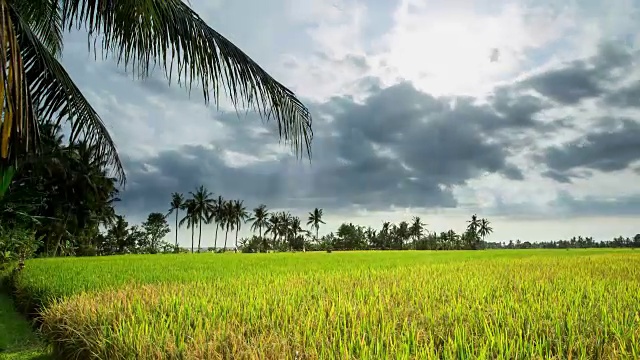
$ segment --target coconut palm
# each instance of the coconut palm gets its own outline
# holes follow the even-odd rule
[[[196,205],[193,199],[187,199],[184,204],[184,208],[186,211],[185,217],[179,222],[179,226],[181,226],[185,223],[187,224],[187,228],[191,228],[192,237],[191,248],[191,252],[194,253],[194,229],[198,224],[198,220],[196,212]]]
[[[150,68],[159,67],[170,81],[175,77],[190,90],[194,83],[202,91],[205,103],[218,102],[221,93],[225,93],[236,107],[254,109],[264,120],[276,119],[280,137],[291,145],[297,155],[305,151],[310,155],[311,129],[311,117],[307,108],[296,98],[295,94],[273,78],[243,52],[223,36],[214,30],[186,4],[180,0],[140,0],[136,1],[76,0],[0,0],[0,31],[2,42],[0,50],[0,100],[2,107],[0,114],[0,195],[4,194],[7,184],[24,154],[36,152],[39,144],[38,119],[60,123],[66,121],[70,130],[69,139],[72,144],[81,137],[100,150],[98,156],[105,160],[121,182],[125,182],[125,173],[114,143],[104,123],[74,83],[59,61],[62,52],[64,31],[87,29],[89,42],[95,45],[88,49],[96,55],[100,52],[106,58],[113,58],[140,77],[150,76]]]
[[[425,224],[423,223],[422,222],[420,217],[414,215],[412,223],[409,229],[410,236],[414,239],[414,244],[417,244],[417,241],[422,237],[424,229]]]
[[[216,228],[214,240],[214,249],[217,249],[217,242],[218,230],[221,226],[223,220],[221,216],[222,214],[222,209],[224,202],[223,196],[218,196],[212,203],[211,211],[207,215],[207,225],[215,222]]]
[[[493,232],[493,228],[490,225],[490,221],[484,218],[482,218],[479,225],[478,234],[482,237],[482,241],[484,242],[485,236],[489,235]]]
[[[207,190],[202,184],[195,192],[189,192],[195,204],[194,215],[197,220],[199,229],[198,248],[198,254],[201,250],[202,223],[207,221],[208,214],[212,213],[213,205],[213,200],[211,197],[213,194]]]
[[[323,209],[315,208],[314,211],[310,212],[308,218],[307,225],[310,226],[315,229],[316,235],[315,239],[318,240],[318,233],[320,224],[324,224],[326,223],[322,220],[323,214]]]
[[[235,227],[235,223],[234,218],[235,218],[234,211],[235,210],[234,205],[232,201],[225,201],[222,208],[222,212],[221,216],[223,225],[225,228],[225,241],[223,251],[226,251],[227,247],[228,234],[229,230],[233,231]]]
[[[467,228],[467,232],[468,230],[470,236],[468,238],[471,243],[469,244],[472,249],[475,249],[478,234],[478,230],[481,224],[476,214],[472,215],[471,220],[467,221],[468,225]]]
[[[467,227],[468,230],[474,233],[476,233],[480,225],[480,221],[475,213],[473,216],[472,214],[471,220],[467,221],[468,224]]]
[[[281,240],[284,239],[283,243],[288,244],[289,242],[290,229],[292,218],[291,214],[283,211],[279,213],[280,221],[279,220],[280,225],[278,229],[279,237]]]
[[[178,221],[179,215],[179,211],[184,209],[185,203],[184,195],[180,193],[173,193],[169,211],[168,210],[167,216],[171,215],[171,213],[175,212],[175,246],[177,250],[178,244],[178,239],[179,219]]]
[[[267,225],[267,229],[264,235],[268,234],[272,234],[273,236],[273,246],[277,246],[278,240],[279,234],[280,236],[281,221],[281,217],[279,214],[271,213]]]
[[[297,216],[291,216],[291,214],[289,218],[287,232],[289,236],[289,247],[291,250],[293,241],[295,241],[300,233],[304,231],[301,227],[301,221],[299,217]],[[304,245],[303,246],[303,250],[305,250]]]
[[[236,233],[235,242],[235,250],[237,253],[238,243],[238,234],[241,229],[242,224],[246,222],[249,216],[249,215],[244,205],[242,200],[233,200],[233,207],[232,218],[235,223],[235,229]]]
[[[269,212],[266,205],[262,204],[257,207],[253,209],[253,216],[247,220],[252,222],[251,229],[252,231],[259,230],[259,236],[262,242],[262,247],[266,252],[267,246],[266,238],[263,238],[262,233],[262,229],[268,226],[268,220]]]

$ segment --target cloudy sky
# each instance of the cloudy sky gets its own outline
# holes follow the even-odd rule
[[[111,61],[93,61],[84,34],[67,35],[63,63],[105,121],[115,139],[127,168],[128,182],[119,209],[133,222],[142,221],[150,211],[167,211],[171,192],[188,192],[201,184],[226,198],[242,198],[250,209],[263,202],[273,209],[287,209],[303,218],[315,207],[324,208],[327,224],[320,233],[332,231],[344,220],[379,228],[383,220],[402,221],[419,214],[432,231],[464,230],[466,219],[474,213],[491,220],[495,231],[488,241],[559,239],[582,233],[599,239],[636,234],[640,203],[640,71],[637,63],[640,28],[637,3],[623,0],[600,1],[392,0],[191,0],[191,5],[210,25],[235,43],[274,76],[297,93],[314,114],[313,161],[297,161],[286,145],[279,145],[274,123],[263,124],[254,114],[246,115],[205,106],[202,98],[167,83],[159,73],[144,81],[134,80]],[[204,244],[211,245],[213,228],[205,228]],[[181,243],[190,243],[188,231],[182,231]]]

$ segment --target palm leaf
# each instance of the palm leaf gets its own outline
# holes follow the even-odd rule
[[[190,90],[195,80],[202,88],[205,103],[209,103],[211,91],[218,105],[221,87],[236,107],[255,109],[267,121],[273,118],[277,121],[280,137],[290,144],[298,156],[305,149],[310,159],[312,133],[311,126],[312,118],[307,108],[296,98],[295,94],[273,78],[248,56],[224,37],[210,27],[192,10],[180,0],[62,0],[62,21],[65,28],[71,30],[75,25],[79,30],[83,24],[89,32],[89,41],[94,40],[94,53],[97,53],[95,42],[102,37],[102,53],[104,57],[115,56],[119,63],[124,62],[126,69],[130,65],[137,75],[143,77],[148,76],[150,67],[158,64],[162,67],[170,82],[173,68],[177,64],[179,84],[182,80]]]
[[[14,6],[22,19],[28,24],[31,29],[47,48],[51,54],[57,57],[61,54],[63,46],[62,23],[60,4],[59,0],[41,0],[37,1],[17,1]]]
[[[31,99],[24,105],[28,108],[37,111],[41,120],[46,122],[55,119],[55,125],[59,126],[63,120],[70,121],[71,127],[70,142],[74,142],[81,138],[94,149],[96,158],[112,169],[122,184],[126,178],[115,145],[101,119],[74,83],[57,59],[41,41],[28,24],[20,15],[16,9],[11,8],[11,19],[17,34],[19,54],[24,61],[24,76],[27,80],[28,92]],[[37,126],[36,121],[32,120],[26,129],[37,134]],[[10,71],[15,67],[9,66]]]

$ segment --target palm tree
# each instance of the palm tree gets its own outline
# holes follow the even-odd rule
[[[194,230],[198,223],[198,219],[196,215],[196,205],[193,199],[186,199],[184,206],[185,211],[186,209],[186,214],[184,218],[180,221],[179,226],[181,226],[186,222],[187,224],[187,228],[191,228],[192,232],[192,236],[191,251],[193,254],[194,250]]]
[[[471,220],[467,221],[468,224],[467,229],[475,233],[479,227],[480,226],[480,222],[475,213],[473,216],[472,214]]]
[[[281,222],[281,218],[279,214],[271,213],[267,225],[267,230],[264,235],[269,234],[269,233],[273,235],[273,244],[274,248],[277,245],[278,237],[280,234]]]
[[[316,234],[316,242],[318,239],[318,233],[320,224],[324,224],[326,223],[322,220],[323,214],[323,209],[315,208],[313,212],[309,212],[309,214],[307,223],[308,227],[309,225],[313,228],[315,228]]]
[[[425,224],[421,221],[420,217],[416,216],[413,219],[412,224],[409,229],[410,235],[414,240],[414,245],[416,245],[418,240],[422,237],[423,232]]]
[[[246,209],[243,204],[243,200],[233,200],[233,219],[235,223],[236,236],[235,239],[235,252],[237,252],[238,244],[238,234],[241,228],[241,225],[247,221],[249,215]]]
[[[483,218],[480,221],[480,223],[478,233],[482,238],[483,243],[486,236],[492,233],[493,231],[492,226],[491,228],[490,223],[487,219]]]
[[[298,236],[302,231],[300,218],[297,216],[290,216],[289,219],[287,232],[289,235],[289,247],[291,250],[292,246],[292,243],[296,240]],[[305,250],[304,245],[303,246],[303,250]]]
[[[223,196],[218,196],[218,198],[213,201],[211,211],[208,215],[207,223],[215,222],[216,226],[215,236],[214,241],[214,249],[217,249],[217,241],[218,231],[219,227],[221,227],[223,222],[222,213],[224,202]]]
[[[176,250],[178,247],[178,226],[179,228],[178,219],[180,210],[184,209],[185,204],[185,200],[183,194],[179,193],[172,193],[172,200],[170,204],[170,208],[167,214],[168,217],[174,211],[176,216],[175,219],[176,226],[175,229],[175,244]]]
[[[0,33],[2,37],[2,47],[0,53],[0,91],[2,135],[0,139],[0,197],[4,193],[24,153],[34,153],[40,144],[38,129],[39,113],[43,121],[68,122],[70,144],[81,138],[100,150],[98,156],[106,161],[121,183],[125,183],[125,173],[114,143],[105,125],[59,62],[63,45],[63,32],[83,28],[88,31],[88,41],[95,43],[92,52],[116,58],[120,64],[140,77],[149,77],[151,67],[159,65],[170,82],[176,62],[178,67],[177,81],[190,89],[194,82],[202,88],[205,104],[212,99],[217,103],[221,92],[225,93],[236,107],[255,109],[260,116],[267,120],[274,118],[278,124],[280,137],[290,144],[297,155],[304,151],[311,156],[311,116],[308,110],[296,97],[294,93],[278,82],[231,42],[210,27],[188,6],[181,0],[147,0],[141,5],[135,1],[59,0],[0,0]]]
[[[253,216],[247,220],[252,222],[251,229],[252,231],[259,230],[259,236],[262,242],[262,246],[265,253],[267,248],[267,243],[266,238],[263,238],[262,233],[262,228],[268,226],[268,220],[269,212],[267,209],[266,205],[262,204],[257,207],[253,209]]]
[[[473,243],[469,244],[471,248],[475,248],[475,244],[478,233],[478,230],[480,226],[480,222],[475,213],[473,216],[472,214],[471,220],[467,221],[468,225],[467,230],[471,236],[469,238],[471,242]]]
[[[280,225],[278,229],[279,237],[281,240],[284,239],[283,244],[287,244],[289,243],[289,239],[291,222],[292,218],[290,213],[282,211],[279,214],[280,219],[279,222]]]
[[[195,192],[189,192],[195,204],[194,213],[195,218],[198,222],[199,231],[198,246],[198,253],[200,253],[201,247],[202,223],[207,221],[207,216],[212,212],[213,204],[213,200],[211,199],[212,193],[208,191],[205,187],[201,185]]]
[[[227,252],[226,251],[227,247],[228,234],[229,230],[233,230],[235,227],[235,221],[234,209],[235,211],[234,205],[232,201],[225,201],[223,205],[221,218],[223,219],[222,222],[225,227],[225,241],[223,251]]]

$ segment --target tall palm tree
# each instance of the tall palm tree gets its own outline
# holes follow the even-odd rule
[[[484,218],[483,217],[480,221],[479,230],[478,228],[478,233],[482,238],[483,243],[484,241],[485,237],[493,232],[493,228],[490,225],[490,221]]]
[[[292,246],[292,242],[295,241],[299,234],[303,231],[301,227],[301,221],[299,217],[297,216],[290,216],[288,224],[289,226],[287,230],[287,231],[289,235],[289,247],[291,250]],[[303,243],[303,250],[305,250],[304,245]]]
[[[310,212],[308,218],[307,225],[310,226],[315,229],[316,235],[315,239],[318,240],[318,233],[320,225],[320,224],[324,224],[326,223],[322,220],[323,214],[323,209],[317,208],[315,208],[314,211]]]
[[[280,234],[281,223],[281,219],[280,215],[275,213],[271,213],[267,225],[267,230],[264,234],[272,234],[273,236],[273,247],[277,246],[278,238]]]
[[[123,184],[125,180],[125,173],[114,143],[105,125],[59,62],[63,45],[63,32],[84,28],[88,31],[88,40],[94,44],[89,51],[117,59],[119,63],[140,77],[150,76],[150,68],[159,65],[170,82],[173,75],[190,90],[193,82],[202,88],[205,103],[218,102],[220,93],[224,92],[237,107],[255,109],[260,116],[267,120],[274,118],[278,123],[280,137],[291,144],[297,156],[305,150],[309,156],[312,134],[310,113],[291,91],[274,79],[249,57],[228,40],[210,27],[182,0],[101,1],[97,0],[0,0],[0,32],[2,40],[0,56],[0,100],[2,107],[0,114],[0,197],[6,190],[5,184],[10,181],[23,154],[35,152],[40,144],[37,115],[60,124],[63,120],[69,123],[71,144],[81,137],[100,150],[98,155],[107,162]],[[173,68],[177,62],[178,72],[174,75]]]
[[[267,252],[268,244],[265,236],[264,238],[262,232],[263,227],[268,228],[268,220],[269,212],[266,205],[262,204],[253,209],[253,216],[247,220],[252,222],[251,229],[252,231],[259,230],[259,236],[261,240],[262,244],[262,251]]]
[[[467,221],[468,224],[467,227],[468,230],[474,233],[476,233],[480,225],[480,221],[475,213],[473,216],[472,214],[471,220]]]
[[[252,222],[251,229],[252,231],[259,230],[259,235],[262,239],[262,228],[267,226],[269,212],[266,205],[262,204],[257,207],[253,209],[253,214],[247,221]]]
[[[235,229],[236,233],[235,242],[235,250],[237,253],[238,243],[238,234],[241,229],[241,225],[247,221],[249,215],[244,205],[242,200],[233,200],[233,219],[235,223]]]
[[[195,192],[188,193],[192,196],[192,200],[195,202],[194,215],[198,222],[199,231],[198,246],[198,254],[201,250],[202,223],[207,221],[207,216],[211,213],[213,206],[213,200],[211,197],[213,194],[207,190],[202,184]]]
[[[191,248],[191,252],[194,253],[194,230],[198,223],[198,219],[196,215],[196,205],[193,199],[187,199],[184,204],[184,208],[186,211],[185,217],[180,221],[179,226],[182,226],[186,221],[187,228],[191,228],[192,237]]]
[[[180,210],[184,209],[185,203],[184,195],[180,193],[173,193],[169,211],[168,210],[167,217],[173,212],[175,212],[175,246],[177,250],[178,244],[178,232],[179,226],[178,219]]]
[[[410,234],[414,241],[414,245],[418,243],[416,242],[422,237],[424,229],[425,224],[423,223],[422,222],[420,217],[416,216],[414,216],[409,230]]]
[[[211,211],[208,215],[207,223],[215,222],[216,226],[214,241],[214,249],[217,249],[217,243],[218,229],[222,226],[223,222],[222,213],[224,202],[223,196],[218,196],[218,198],[213,201]]]
[[[475,213],[473,216],[472,214],[471,220],[467,221],[468,225],[467,230],[471,236],[469,236],[469,240],[471,243],[469,244],[472,249],[475,248],[478,234],[478,230],[480,226],[480,221]]]
[[[225,201],[223,205],[222,211],[222,215],[221,215],[223,223],[225,227],[225,241],[223,251],[227,252],[226,251],[227,247],[228,234],[229,230],[233,230],[235,227],[235,218],[234,209],[235,211],[234,205],[232,201]]]
[[[280,225],[278,229],[279,237],[281,239],[281,243],[282,243],[282,239],[284,239],[283,243],[288,244],[289,242],[290,228],[292,218],[290,213],[283,211],[279,213],[280,220],[279,223]]]

